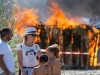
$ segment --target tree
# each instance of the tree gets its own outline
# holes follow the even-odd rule
[[[8,1],[4,0],[0,0],[0,29],[3,27],[10,27],[14,28],[15,24],[15,19],[13,14],[14,10],[14,5],[15,3],[11,0],[6,0]]]

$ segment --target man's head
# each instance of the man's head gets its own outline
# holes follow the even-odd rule
[[[0,36],[1,38],[5,38],[7,41],[11,40],[12,36],[13,36],[12,32],[10,28],[2,28],[4,29],[0,30]]]

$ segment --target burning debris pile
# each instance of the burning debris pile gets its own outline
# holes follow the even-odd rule
[[[39,10],[28,9],[26,8],[21,12],[18,11],[19,8],[17,7],[15,11],[15,16],[17,16],[17,21],[15,29],[15,33],[16,32],[20,35],[22,35],[24,33],[24,29],[27,27],[32,26],[36,27],[39,34],[39,35],[35,41],[39,44],[41,48],[45,49],[48,46],[52,44],[57,43],[62,52],[85,52],[91,54],[89,55],[71,55],[61,55],[61,62],[63,58],[64,65],[65,64],[66,64],[70,66],[78,66],[83,67],[96,66],[97,62],[97,59],[95,53],[97,52],[98,44],[99,39],[97,33],[98,35],[98,31],[95,27],[88,25],[81,21],[81,22],[77,20],[81,19],[81,17],[76,17],[74,18],[70,17],[67,13],[67,18],[66,15],[60,8],[57,3],[53,2],[51,2],[52,7],[49,7],[49,11],[51,14],[51,16],[45,20],[47,21],[45,22],[43,22],[39,21],[39,15],[37,15],[37,12],[39,12]]]

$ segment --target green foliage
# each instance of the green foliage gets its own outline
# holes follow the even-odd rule
[[[19,43],[19,41],[18,41],[13,37],[11,41],[8,42],[10,46],[12,49],[14,58],[15,66],[15,71],[18,72],[18,65],[17,52],[17,47]]]
[[[14,5],[15,3],[9,0],[8,1],[4,0],[0,0],[0,29],[4,27],[14,27],[15,25],[14,26],[15,20],[15,19],[13,15],[14,7]]]

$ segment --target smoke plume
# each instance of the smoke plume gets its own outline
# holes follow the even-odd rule
[[[34,8],[39,10],[38,14],[41,20],[45,20],[46,17],[48,17],[47,11],[49,6],[50,6],[50,2],[53,1],[57,3],[58,3],[59,7],[65,12],[65,15],[67,13],[71,15],[72,16],[78,16],[92,18],[96,16],[100,17],[100,8],[99,10],[100,4],[100,0],[23,0],[25,1],[21,0],[16,0],[17,4],[22,8],[26,8],[24,7],[29,8]]]
[[[100,0],[55,0],[65,12],[68,12],[72,15],[77,16],[90,17],[96,16],[100,16],[100,8],[99,10],[100,4]]]

